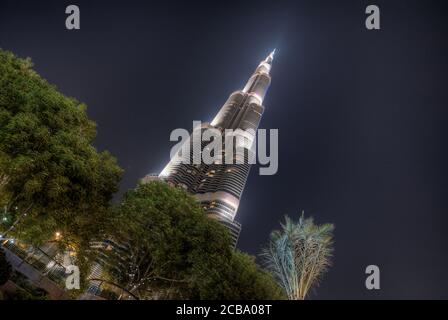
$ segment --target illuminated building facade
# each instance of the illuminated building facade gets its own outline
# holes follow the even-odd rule
[[[183,188],[196,197],[209,217],[217,220],[229,229],[235,247],[241,230],[241,225],[235,219],[241,198],[249,173],[251,165],[248,159],[254,156],[251,147],[264,110],[263,101],[271,81],[270,72],[275,50],[259,64],[243,89],[232,93],[211,123],[204,123],[193,130],[192,135],[197,134],[196,130],[203,131],[210,128],[219,130],[224,135],[225,129],[241,129],[240,134],[248,141],[243,148],[237,148],[238,140],[236,140],[232,155],[235,160],[233,164],[227,164],[223,161],[217,161],[211,164],[202,163],[198,164],[193,164],[193,144],[191,139],[184,143],[190,143],[192,152],[188,154],[174,156],[158,177],[169,183]],[[200,152],[202,152],[209,142],[202,142]],[[223,140],[222,160],[225,156],[225,143]]]

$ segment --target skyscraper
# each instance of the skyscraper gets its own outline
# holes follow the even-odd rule
[[[235,247],[241,230],[241,225],[235,219],[239,204],[251,166],[249,158],[254,156],[251,147],[264,110],[263,101],[271,81],[270,72],[275,50],[259,64],[244,88],[231,94],[211,123],[205,123],[194,129],[192,135],[199,134],[210,127],[219,130],[224,135],[225,129],[242,130],[236,135],[241,135],[249,142],[241,148],[237,148],[238,139],[233,150],[234,164],[229,164],[223,160],[208,164],[203,163],[193,164],[193,146],[192,139],[186,142],[191,144],[190,153],[173,157],[158,177],[171,184],[185,188],[190,193],[194,195],[201,204],[209,217],[217,220],[229,229]],[[202,142],[200,153],[206,148],[208,143]],[[225,156],[225,141],[223,141],[222,160]]]

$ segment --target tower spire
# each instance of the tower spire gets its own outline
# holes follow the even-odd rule
[[[276,49],[274,49],[265,59],[261,61],[253,74],[247,83],[243,90],[244,93],[251,93],[258,98],[259,102],[262,103],[265,95],[269,86],[271,78],[270,77],[270,72]]]
[[[276,47],[268,56],[265,60],[265,62],[267,62],[271,64],[274,58],[275,53],[276,51]]]

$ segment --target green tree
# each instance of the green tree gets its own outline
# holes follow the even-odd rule
[[[4,284],[8,281],[12,274],[12,270],[11,266],[7,260],[6,259],[4,251],[0,246],[0,286]]]
[[[277,300],[286,298],[282,290],[269,273],[261,269],[255,262],[255,257],[249,255],[238,250],[233,252],[230,259],[217,259],[218,263],[214,264],[212,269],[208,264],[207,257],[205,257],[198,263],[204,263],[204,269],[198,272],[199,277],[195,277],[195,283],[199,292],[200,299],[215,300]]]
[[[115,159],[107,152],[98,152],[92,144],[96,134],[96,124],[88,118],[85,105],[58,92],[56,88],[43,79],[33,70],[31,60],[18,58],[11,53],[0,50],[0,207],[6,206],[6,212],[11,219],[0,225],[3,234],[15,237],[32,244],[40,244],[52,238],[57,231],[62,234],[61,243],[78,247],[82,246],[87,247],[91,237],[103,228],[102,222],[106,221],[108,204],[117,188],[122,172]]]
[[[297,223],[286,216],[285,223],[281,224],[281,230],[273,231],[270,236],[270,241],[263,251],[262,256],[268,268],[285,291],[290,300],[303,300],[311,288],[317,285],[331,264],[331,260],[333,249],[333,234],[334,226],[331,224],[315,225],[312,218],[305,219],[303,213]]]
[[[281,297],[281,292],[270,275],[260,270],[252,257],[232,251],[230,238],[226,229],[214,220],[207,218],[198,202],[182,189],[173,187],[163,182],[154,181],[146,184],[141,184],[126,193],[122,202],[113,208],[113,222],[109,231],[109,238],[114,240],[113,250],[109,250],[109,260],[105,267],[114,280],[139,297],[165,299],[172,298],[205,299],[264,299]]]

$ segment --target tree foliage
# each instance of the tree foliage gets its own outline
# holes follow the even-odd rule
[[[201,277],[196,278],[200,298],[210,300],[272,300],[285,299],[284,294],[271,275],[259,267],[256,263],[254,257],[240,251],[233,251],[229,260],[219,260],[220,265],[215,264],[213,269],[209,268],[208,273],[205,268],[199,273]]]
[[[315,225],[312,218],[305,219],[303,213],[298,222],[295,222],[288,217],[285,217],[285,223],[281,224],[281,230],[273,231],[270,236],[270,241],[261,254],[268,268],[285,291],[290,300],[303,300],[311,288],[317,285],[319,281],[330,266],[333,247],[333,234],[334,226],[331,224]]]
[[[107,205],[116,189],[122,173],[115,159],[107,152],[98,152],[92,144],[96,134],[96,124],[87,117],[85,105],[64,95],[33,71],[31,61],[18,58],[11,53],[0,50],[0,206],[6,206],[8,214],[12,217],[8,224],[0,225],[4,232],[30,243],[39,244],[51,238],[56,231],[61,232],[66,243],[86,244],[101,227],[101,223],[107,212]]]
[[[158,181],[154,181],[146,184],[141,184],[126,193],[121,204],[113,208],[114,223],[109,231],[109,236],[115,244],[109,255],[110,259],[106,265],[109,272],[119,283],[141,298],[152,299],[183,298],[189,299],[273,299],[282,297],[281,292],[270,275],[260,270],[252,257],[232,250],[230,237],[227,230],[217,222],[207,217],[197,201],[183,190]]]

